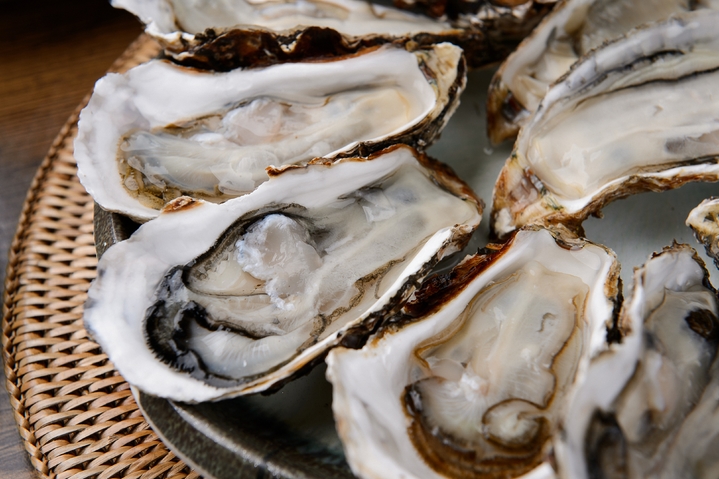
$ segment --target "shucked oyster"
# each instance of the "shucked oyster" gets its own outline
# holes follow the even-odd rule
[[[481,478],[552,477],[553,471],[549,461],[552,439],[560,427],[565,409],[585,375],[590,359],[607,349],[607,328],[611,326],[618,293],[618,265],[612,252],[563,232],[527,228],[518,232],[499,250],[465,259],[449,276],[427,281],[397,319],[397,324],[381,328],[361,350],[335,348],[328,356],[328,378],[333,384],[333,409],[348,461],[354,473],[363,478]]]
[[[286,63],[265,68],[217,73],[186,68],[156,59],[122,74],[110,74],[99,81],[87,106],[81,114],[75,149],[81,183],[102,207],[143,221],[155,217],[164,204],[182,194],[217,202],[248,193],[268,178],[265,167],[304,163],[316,157],[331,158],[371,153],[399,141],[422,147],[432,143],[458,104],[458,97],[465,84],[465,70],[460,49],[450,44],[442,44],[412,52],[391,45],[362,51],[357,55],[310,63]]]
[[[397,309],[436,262],[446,254],[464,246],[481,219],[481,202],[445,167],[405,146],[396,146],[370,159],[352,158],[332,163],[272,170],[271,178],[251,194],[217,205],[183,197],[169,204],[160,216],[140,227],[131,238],[112,247],[103,256],[85,308],[85,325],[107,353],[121,374],[132,384],[153,395],[184,401],[200,401],[269,389],[317,359],[351,330],[368,331],[385,315]]]
[[[488,95],[487,109],[489,137],[494,144],[514,137],[535,111],[550,85],[564,75],[577,60],[606,41],[620,37],[639,25],[662,20],[673,14],[701,8],[719,8],[719,2],[707,0],[569,0],[560,4],[502,65],[493,78]]]
[[[316,27],[310,37],[318,33],[317,27],[338,31],[342,36],[345,49],[357,44],[374,45],[389,42],[409,42],[425,46],[444,41],[452,42],[462,47],[470,67],[479,67],[503,59],[551,8],[552,1],[532,2],[512,7],[501,1],[473,13],[450,21],[438,20],[361,0],[249,0],[197,2],[190,0],[112,0],[114,6],[126,9],[139,17],[147,26],[146,31],[159,40],[176,60],[190,64],[201,64],[223,69],[249,53],[251,58],[262,50],[247,40],[244,31],[257,30],[276,36],[284,51],[293,51],[297,46],[296,38],[306,31],[306,27]],[[322,50],[322,40],[314,45]],[[266,40],[273,44],[274,40],[267,36]]]
[[[399,40],[405,41],[416,38],[421,44],[426,45],[456,38],[462,32],[452,29],[448,23],[359,0],[282,0],[278,1],[254,0],[213,0],[207,3],[188,0],[112,0],[113,6],[125,9],[139,17],[146,25],[146,32],[158,40],[175,59],[192,64],[202,64],[225,70],[228,62],[232,63],[245,56],[251,50],[250,58],[257,52],[262,56],[264,48],[256,48],[257,39],[278,44],[283,51],[293,52],[297,47],[297,39],[308,33],[312,38],[322,30],[328,33],[338,31],[341,37],[330,40],[344,49],[350,49],[356,44],[367,46]],[[256,38],[254,42],[245,39],[247,30]],[[325,39],[317,38],[315,43],[323,43]]]
[[[217,0],[201,2],[189,0],[112,0],[113,6],[125,9],[139,17],[147,26],[147,33],[162,39],[170,46],[174,41],[186,44],[195,40],[195,35],[208,29],[219,30],[252,26],[264,28],[276,32],[284,32],[304,26],[327,27],[352,37],[368,35],[385,35],[391,37],[407,37],[422,33],[437,33],[450,29],[448,24],[380,5],[355,0],[309,1],[283,0],[279,1],[255,0]]]
[[[719,121],[716,114],[719,104],[716,87],[719,82],[719,11],[693,12],[635,31],[623,39],[601,47],[575,65],[570,73],[550,89],[535,114],[519,135],[512,154],[497,180],[493,199],[492,226],[497,234],[502,235],[522,225],[535,222],[561,222],[577,226],[589,215],[611,200],[646,190],[659,191],[677,187],[689,181],[716,181],[719,177]]]
[[[714,478],[719,470],[719,421],[715,411],[717,406],[719,326],[716,290],[711,287],[703,264],[691,247],[676,244],[653,256],[641,269],[635,271],[635,286],[632,297],[622,308],[619,326],[625,333],[622,342],[613,345],[611,351],[595,359],[589,367],[586,381],[569,411],[565,421],[566,430],[555,452],[562,478],[578,479],[593,477],[610,478]]]

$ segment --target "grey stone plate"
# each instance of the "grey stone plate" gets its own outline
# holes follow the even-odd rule
[[[352,474],[347,466],[331,413],[331,387],[324,377],[325,366],[318,366],[308,375],[290,383],[276,393],[266,396],[259,395],[197,405],[181,404],[135,392],[138,403],[153,428],[173,451],[208,478],[351,478]],[[677,240],[695,246],[711,271],[713,284],[717,284],[717,271],[684,223],[689,211],[707,197],[719,194],[719,188],[713,184],[690,184],[680,189],[663,193],[646,193],[613,203],[604,209],[602,218],[591,218],[584,223],[586,235],[590,240],[607,245],[616,252],[622,265],[626,296],[631,286],[633,268],[644,263],[650,254]],[[489,204],[482,223],[466,251],[472,253],[487,243],[489,208],[494,182],[511,150],[511,143],[491,149],[485,134],[485,94],[493,71],[470,72],[467,90],[462,95],[462,103],[438,141],[428,152],[448,164]],[[107,213],[97,208],[95,220],[96,241],[99,255],[112,244],[128,237],[137,226],[121,216]]]

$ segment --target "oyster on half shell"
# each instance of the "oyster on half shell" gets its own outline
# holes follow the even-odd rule
[[[319,156],[323,161],[360,154],[366,155],[399,141],[421,147],[432,144],[458,104],[458,97],[466,82],[465,68],[460,49],[448,43],[410,52],[401,47],[389,45],[319,62],[288,63],[250,70],[238,69],[221,73],[182,67],[163,60],[154,60],[134,68],[124,74],[109,74],[98,82],[86,108],[81,113],[75,148],[80,180],[91,195],[106,210],[122,213],[141,221],[155,217],[167,202],[184,194],[217,203],[249,192],[268,179],[264,168],[306,163]]]
[[[268,42],[277,43],[266,35],[274,36],[284,52],[291,52],[297,48],[297,38],[313,29],[312,37],[320,29],[336,31],[342,36],[342,48],[349,49],[358,44],[375,45],[389,42],[410,43],[424,46],[447,41],[462,47],[470,67],[484,66],[504,59],[511,51],[551,9],[554,1],[532,2],[516,5],[508,5],[515,2],[492,2],[475,12],[462,15],[458,18],[439,20],[366,1],[354,0],[216,0],[208,2],[199,2],[191,0],[113,0],[113,5],[134,13],[147,25],[146,31],[160,41],[171,56],[177,61],[190,64],[202,64],[224,69],[242,56],[262,56],[263,49],[248,41],[244,32],[251,30],[264,33]],[[283,58],[285,53],[274,49]],[[314,46],[322,49],[318,42]]]
[[[716,86],[719,82],[719,11],[706,11],[688,13],[635,31],[622,39],[599,48],[576,64],[570,73],[550,89],[532,118],[519,135],[511,156],[502,170],[495,186],[491,227],[500,236],[524,224],[560,222],[578,227],[587,216],[598,211],[609,201],[643,191],[661,191],[678,187],[689,181],[716,181],[719,177],[717,158],[719,154],[719,98],[716,94]]]
[[[392,8],[356,0],[307,1],[285,0],[276,1],[260,0],[217,0],[201,2],[193,0],[112,0],[112,5],[129,11],[139,17],[147,26],[146,31],[151,35],[162,40],[168,45],[186,46],[195,40],[196,35],[210,29],[217,31],[228,30],[234,27],[258,27],[277,32],[285,32],[305,26],[314,26],[330,28],[352,37],[371,35],[394,37],[408,37],[421,33],[439,33],[450,29],[449,25],[420,15],[415,15]]]
[[[446,167],[406,146],[396,146],[368,159],[350,158],[329,164],[317,164],[273,170],[270,179],[248,195],[217,204],[182,197],[170,203],[157,218],[144,224],[128,239],[108,249],[99,262],[97,279],[90,289],[84,317],[86,327],[127,381],[149,394],[182,401],[197,402],[265,390],[276,387],[303,368],[318,361],[327,350],[345,338],[366,335],[383,317],[397,309],[440,258],[463,247],[481,220],[481,201]]]
[[[482,478],[553,477],[549,456],[554,438],[562,423],[565,409],[584,378],[590,359],[608,349],[607,330],[613,326],[615,305],[618,300],[618,262],[611,251],[562,231],[530,228],[518,231],[503,247],[467,258],[447,275],[428,279],[400,314],[370,338],[361,350],[337,348],[329,352],[327,377],[333,384],[333,411],[352,471],[361,478]]]
[[[717,294],[709,282],[707,271],[694,250],[686,245],[675,244],[652,256],[643,267],[636,270],[633,295],[623,306],[619,319],[619,328],[624,332],[622,342],[613,344],[610,352],[594,359],[588,369],[587,378],[569,409],[565,422],[565,431],[556,449],[556,458],[562,478],[580,479],[593,477],[620,478],[715,478],[719,467],[719,419],[715,411],[717,404],[719,329]]]
[[[490,86],[487,104],[488,134],[492,142],[496,144],[506,139],[514,138],[521,127],[527,123],[551,85],[566,73],[577,60],[605,42],[621,37],[637,26],[665,19],[673,14],[704,8],[719,8],[719,2],[708,0],[568,0],[559,4],[505,62],[496,73]]]

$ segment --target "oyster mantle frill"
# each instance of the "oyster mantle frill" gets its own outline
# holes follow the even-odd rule
[[[368,340],[362,350],[335,348],[328,356],[328,378],[333,384],[333,410],[346,455],[354,473],[365,479],[416,477],[429,478],[511,478],[533,473],[533,477],[552,477],[553,473],[548,457],[566,407],[584,377],[589,360],[607,349],[607,330],[613,326],[615,304],[618,299],[618,266],[614,254],[605,248],[577,238],[565,232],[532,228],[518,231],[504,246],[486,254],[468,257],[447,276],[428,280],[400,315]]]
[[[332,159],[343,156],[366,155],[398,142],[425,147],[433,142],[458,104],[458,97],[467,79],[460,49],[448,43],[412,52],[393,46],[363,50],[360,54],[318,62],[280,64],[265,68],[220,73],[181,67],[162,60],[151,61],[122,74],[110,74],[99,81],[87,106],[81,113],[75,148],[81,182],[103,209],[124,214],[141,221],[155,217],[166,202],[183,195],[219,202],[250,192],[268,178],[264,168],[305,163],[317,157]]]
[[[97,279],[90,290],[84,318],[86,326],[128,382],[153,395],[193,402],[267,390],[316,360],[351,330],[364,335],[385,315],[399,307],[433,265],[446,254],[464,246],[481,219],[481,202],[446,168],[404,146],[396,146],[368,159],[352,158],[329,164],[317,164],[273,170],[271,179],[251,194],[218,205],[183,197],[170,203],[159,217],[141,226],[131,238],[110,248],[99,262]]]

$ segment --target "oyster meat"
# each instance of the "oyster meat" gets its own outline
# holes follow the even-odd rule
[[[675,244],[650,258],[646,264],[635,272],[635,286],[631,299],[622,307],[619,323],[625,334],[621,344],[614,344],[612,351],[597,358],[589,367],[587,389],[578,393],[565,421],[566,432],[556,452],[561,477],[576,479],[593,477],[644,478],[715,477],[717,469],[718,423],[716,418],[717,354],[719,343],[719,324],[716,292],[710,284],[707,271],[694,250],[686,245]]]
[[[161,215],[140,227],[130,238],[108,249],[99,262],[97,280],[93,283],[85,309],[85,325],[129,383],[153,395],[194,402],[260,391],[277,386],[304,367],[320,360],[323,354],[352,330],[354,335],[369,333],[378,321],[401,305],[438,260],[464,246],[481,219],[481,203],[449,169],[406,146],[394,146],[368,159],[350,158],[330,164],[313,164],[273,170],[270,179],[250,194],[219,205],[183,197],[168,204]]]
[[[719,4],[712,5],[713,1],[667,0],[570,0],[560,4],[520,46],[515,52],[511,54],[496,73],[490,86],[487,105],[488,134],[492,142],[496,144],[506,139],[514,138],[521,127],[526,124],[551,85],[568,71],[577,60],[605,42],[622,36],[637,26],[663,20],[673,14],[703,8],[718,8]]]
[[[603,46],[576,64],[570,73],[550,89],[532,118],[519,135],[512,154],[497,180],[493,198],[492,229],[501,236],[524,224],[558,222],[576,227],[589,215],[597,212],[609,201],[643,191],[660,191],[678,187],[689,181],[716,181],[719,177],[719,120],[716,115],[719,105],[716,87],[719,81],[719,11],[701,11],[688,13],[636,31],[620,40]]]
[[[333,384],[333,409],[350,467],[361,478],[553,477],[549,456],[553,439],[562,422],[564,411],[584,377],[589,360],[607,349],[607,329],[613,325],[613,313],[618,297],[618,265],[613,253],[605,248],[577,238],[565,231],[531,228],[520,230],[504,245],[484,254],[467,258],[450,273],[427,281],[401,313],[369,339],[362,349],[335,348],[328,354],[328,378]]]
[[[249,192],[268,179],[264,168],[305,163],[319,156],[325,160],[345,156],[366,155],[400,141],[422,147],[432,144],[458,104],[458,95],[466,83],[465,70],[460,48],[450,44],[441,44],[411,52],[393,45],[364,49],[360,53],[317,62],[280,64],[264,68],[217,73],[178,66],[162,59],[151,61],[122,74],[110,74],[99,81],[87,106],[81,113],[75,148],[81,182],[104,209],[122,213],[141,221],[155,217],[167,202],[185,194],[217,203]]]

